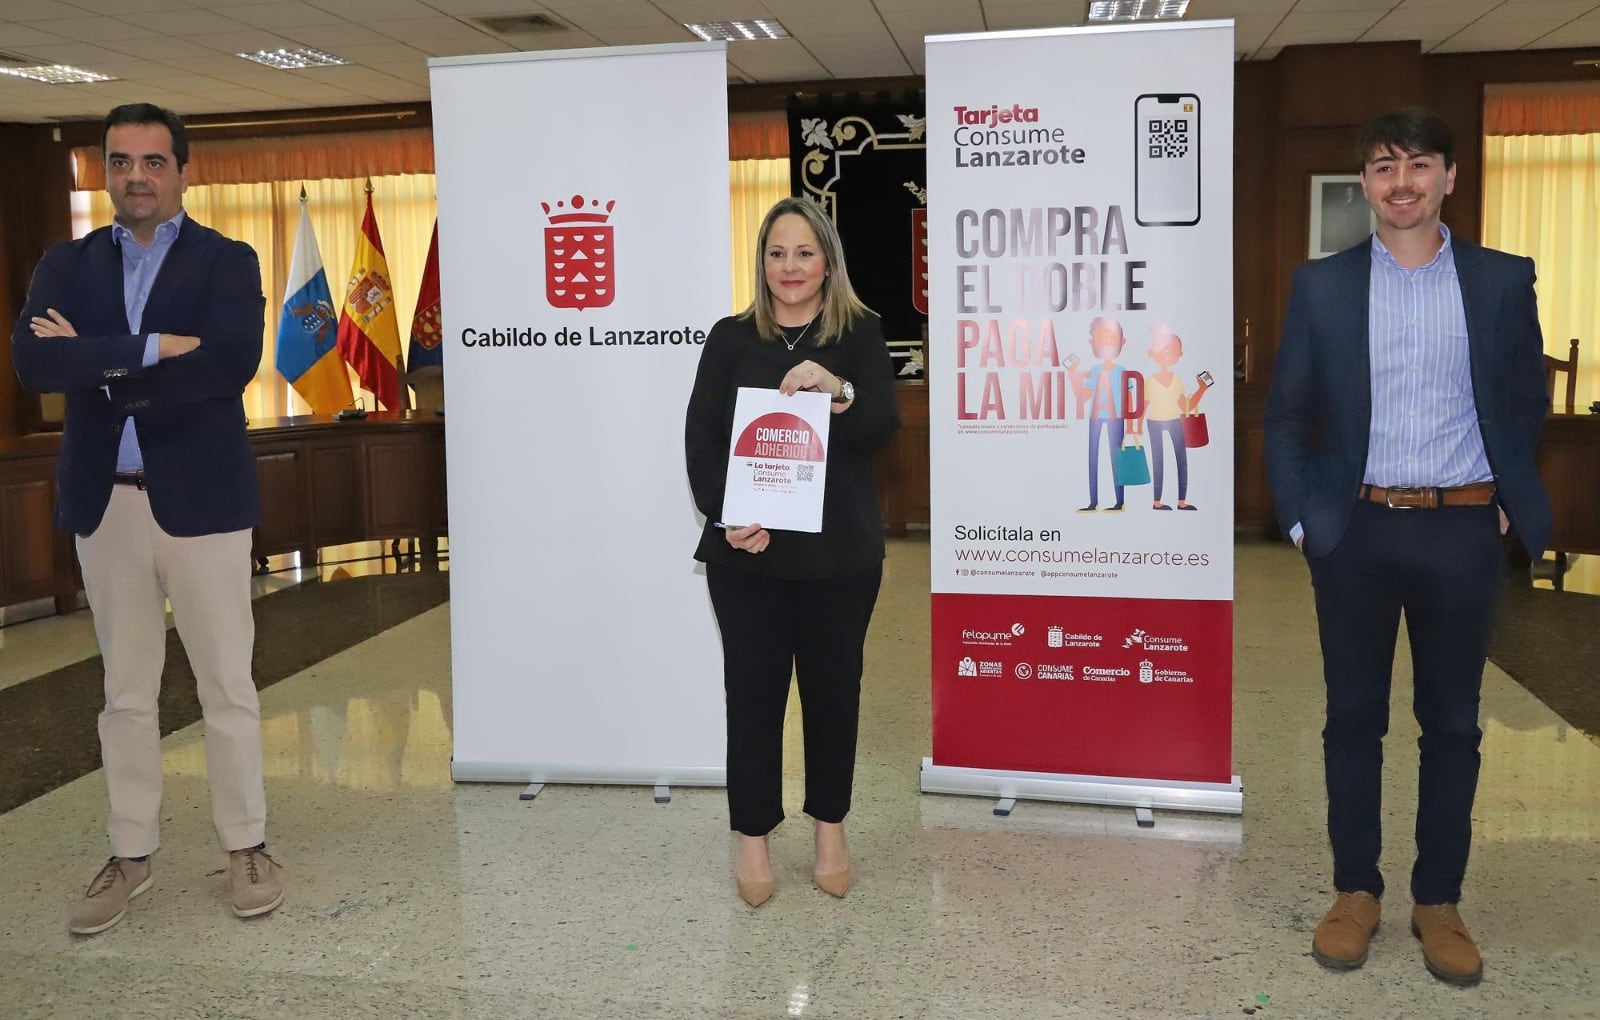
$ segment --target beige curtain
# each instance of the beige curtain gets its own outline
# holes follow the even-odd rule
[[[733,285],[733,312],[741,311],[749,305],[754,295],[757,233],[763,218],[772,205],[790,194],[790,160],[785,158],[735,160],[730,163],[731,240]]]
[[[270,183],[191,185],[184,195],[185,210],[195,221],[250,244],[260,256],[267,310],[262,359],[255,378],[245,394],[246,413],[253,421],[309,413],[309,408],[275,369],[276,336],[299,217],[298,197],[302,182],[306,190],[312,222],[334,302],[342,303],[365,205],[364,180],[299,180]],[[372,178],[374,208],[391,275],[403,351],[407,342],[435,214],[435,190],[433,174],[410,174]],[[103,191],[76,193],[75,235],[110,222],[113,212],[108,196]],[[352,373],[352,392],[362,392]],[[365,406],[377,406],[369,394]]]
[[[1547,353],[1565,359],[1573,336],[1581,340],[1576,406],[1581,410],[1600,397],[1600,133],[1580,134],[1489,136],[1484,139],[1484,193],[1483,238],[1486,245],[1533,258],[1537,264],[1539,312]]]

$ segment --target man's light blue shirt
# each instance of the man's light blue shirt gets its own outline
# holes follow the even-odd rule
[[[1431,261],[1415,269],[1402,268],[1375,234],[1372,243],[1372,267],[1369,292],[1369,345],[1372,415],[1364,482],[1383,487],[1451,487],[1489,480],[1493,478],[1478,425],[1473,389],[1465,312],[1449,229],[1441,224],[1442,247]]]
[[[122,253],[124,296],[129,332],[136,334],[140,331],[143,314],[151,288],[179,233],[185,214],[181,209],[176,215],[156,228],[154,240],[148,248],[139,244],[132,232],[118,222],[112,224],[112,239]],[[116,469],[120,473],[142,471],[144,465],[133,418],[129,415],[121,437]],[[159,332],[148,334],[142,362],[143,367],[149,368],[159,361]]]

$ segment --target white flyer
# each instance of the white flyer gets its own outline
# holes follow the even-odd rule
[[[767,529],[820,533],[827,468],[826,454],[832,406],[829,394],[803,391],[786,397],[774,389],[740,387],[737,393],[723,506],[723,523],[730,528],[757,523]]]

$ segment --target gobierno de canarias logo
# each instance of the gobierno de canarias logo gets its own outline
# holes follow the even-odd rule
[[[554,208],[547,202],[540,203],[550,223],[545,229],[545,269],[547,302],[553,307],[577,309],[598,308],[611,305],[615,295],[614,233],[608,221],[615,202],[587,198],[575,193],[570,200],[558,200]]]
[[[817,462],[825,461],[825,451],[821,442],[810,425],[800,417],[786,412],[774,412],[757,417],[741,433],[734,449],[734,456],[768,459]]]

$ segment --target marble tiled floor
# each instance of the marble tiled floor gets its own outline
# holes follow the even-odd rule
[[[1319,665],[1305,567],[1287,547],[1241,544],[1237,572],[1236,767],[1247,789],[1244,818],[1162,815],[1144,832],[1127,811],[1025,802],[1003,820],[982,800],[918,795],[916,766],[928,749],[926,543],[894,542],[871,637],[852,839],[859,886],[842,902],[808,886],[809,826],[794,816],[773,837],[779,894],[758,912],[734,898],[721,791],[684,789],[660,806],[641,788],[550,787],[534,802],[518,802],[516,788],[450,784],[448,605],[436,608],[263,691],[272,847],[288,866],[289,899],[274,916],[246,923],[231,918],[207,806],[199,725],[167,738],[166,848],[156,858],[156,883],[117,928],[87,941],[66,935],[66,913],[103,854],[103,777],[95,773],[0,816],[0,1015],[7,1017],[762,1017],[908,1018],[1452,1017],[1600,1017],[1600,744],[1568,727],[1492,665],[1485,680],[1484,768],[1465,914],[1486,955],[1486,981],[1467,991],[1430,979],[1405,925],[1416,738],[1401,649],[1386,785],[1390,917],[1364,970],[1336,976],[1310,961],[1309,932],[1331,896],[1322,823]],[[34,626],[57,655],[93,653],[77,618],[5,628],[5,671]],[[800,802],[798,708],[791,706],[788,805]]]

